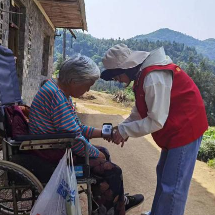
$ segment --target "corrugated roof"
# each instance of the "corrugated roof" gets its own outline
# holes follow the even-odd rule
[[[55,28],[61,28],[78,29],[87,30],[86,16],[85,11],[85,5],[84,0],[35,0],[33,1],[37,1],[44,11],[47,15],[50,20],[53,24]]]

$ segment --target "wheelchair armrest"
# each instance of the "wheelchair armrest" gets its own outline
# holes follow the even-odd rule
[[[37,144],[35,145],[39,145],[39,148],[36,146],[36,148],[41,149],[44,148],[44,149],[47,148],[47,147],[40,147],[45,144],[40,144],[36,143],[39,139],[40,141],[45,140],[51,140],[55,139],[62,140],[66,138],[72,138],[76,140],[81,141],[84,143],[85,149],[85,162],[88,166],[89,164],[89,155],[88,148],[89,146],[87,140],[82,136],[80,136],[80,133],[60,133],[56,134],[49,134],[31,135],[17,135],[16,138],[13,139],[18,142],[22,142],[21,146],[20,147],[21,150],[25,150],[24,147],[25,143],[27,143],[27,150],[32,149],[34,149],[33,145],[30,143],[34,142]],[[60,143],[59,147],[61,145]],[[49,149],[50,147],[50,146],[48,147]]]
[[[54,133],[56,134],[40,134],[24,135],[18,135],[13,139],[16,141],[22,141],[39,140],[56,139],[71,138],[75,138],[79,135],[78,134],[72,133],[56,133],[58,134]]]

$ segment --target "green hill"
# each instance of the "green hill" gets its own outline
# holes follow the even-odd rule
[[[161,35],[161,31],[157,31],[152,33],[154,36],[154,41],[150,41],[141,37],[143,39],[136,39],[141,36],[139,36],[135,39],[122,40],[118,39],[99,39],[92,36],[88,34],[85,34],[77,31],[75,32],[77,39],[72,38],[71,34],[67,31],[66,50],[66,55],[70,56],[75,53],[80,53],[92,58],[99,66],[102,71],[102,65],[101,60],[107,50],[114,45],[120,43],[124,43],[130,48],[134,50],[147,51],[151,51],[159,47],[163,46],[165,50],[167,55],[168,55],[172,58],[173,62],[179,64],[183,67],[182,64],[191,62],[190,60],[197,65],[201,62],[204,61],[209,69],[215,73],[215,62],[210,62],[207,58],[202,55],[197,53],[195,47],[186,46],[182,43],[177,42],[168,40],[169,38],[163,36],[163,40],[157,40],[157,36]],[[61,35],[60,37],[56,37],[55,44],[54,61],[56,61],[59,55],[62,54],[62,30],[58,30]],[[174,35],[178,35],[178,39],[179,41],[179,36],[184,37],[183,34],[168,30],[166,31],[171,32],[170,38],[174,38]],[[215,42],[210,39],[204,42],[209,44]],[[187,40],[192,40],[192,37],[187,36]]]
[[[167,54],[172,58],[173,62],[177,64],[183,68],[191,77],[197,85],[201,93],[205,103],[209,124],[215,126],[215,75],[212,73],[215,73],[215,62],[209,60],[201,54],[198,54],[195,47],[191,47],[174,41],[167,41],[167,36],[165,36],[165,41],[157,40],[154,33],[154,41],[150,41],[146,39],[130,39],[126,40],[102,39],[98,39],[88,34],[84,34],[80,32],[75,32],[77,39],[72,38],[70,33],[68,31],[67,35],[66,46],[66,54],[68,59],[73,53],[80,53],[89,57],[93,59],[98,65],[102,72],[103,68],[101,60],[107,50],[115,44],[124,43],[133,50],[139,50],[150,51],[159,47],[163,46]],[[112,93],[121,89],[123,86],[116,82],[106,82],[100,79],[94,84],[93,89],[99,91],[106,91]],[[62,36],[55,38],[55,50],[54,57],[56,69],[57,71],[59,69],[62,62]],[[187,35],[186,40],[195,43],[200,43]],[[209,45],[214,43],[214,39],[210,39],[203,41]],[[132,93],[132,88],[127,88],[125,92],[128,92],[129,97]],[[184,35],[176,33],[180,42],[180,37],[184,38]],[[170,38],[174,37],[175,33],[171,31]],[[62,34],[62,30],[58,33]],[[159,30],[157,33],[160,34]]]
[[[139,40],[144,40],[146,39],[153,42],[160,41],[168,41],[172,42],[174,41],[178,43],[182,43],[186,45],[186,46],[195,47],[198,53],[202,54],[207,57],[211,60],[215,60],[215,39],[213,39],[213,38],[202,41],[194,38],[185,34],[183,34],[179,32],[171,30],[167,28],[164,28],[148,34],[144,35],[139,35],[132,38],[132,39]]]

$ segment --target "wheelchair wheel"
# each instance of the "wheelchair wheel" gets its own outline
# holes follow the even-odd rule
[[[43,187],[39,180],[29,171],[23,167],[14,163],[8,161],[0,160],[0,215],[7,215],[11,214],[18,215],[30,214],[31,209],[40,193],[43,189]]]

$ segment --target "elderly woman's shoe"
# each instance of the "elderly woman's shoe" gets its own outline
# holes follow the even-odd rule
[[[126,195],[125,196],[125,211],[126,213],[133,208],[141,204],[144,200],[144,196],[141,194],[137,194],[132,196]]]

